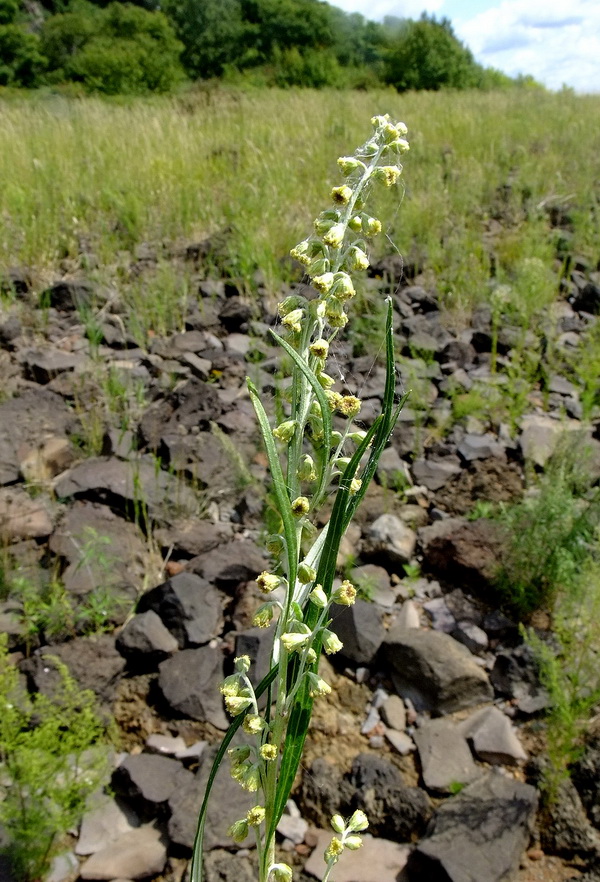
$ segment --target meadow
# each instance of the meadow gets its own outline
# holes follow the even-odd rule
[[[257,267],[270,288],[275,288],[290,270],[284,259],[318,209],[325,186],[338,182],[332,158],[363,139],[373,112],[387,113],[406,122],[412,148],[405,161],[405,188],[400,211],[397,193],[378,209],[388,238],[378,245],[383,253],[398,250],[405,260],[425,272],[447,306],[467,313],[490,294],[490,279],[509,285],[519,309],[536,310],[556,297],[563,269],[557,257],[576,254],[595,270],[599,256],[600,156],[597,127],[600,98],[522,89],[503,92],[355,92],[296,90],[193,89],[174,97],[130,100],[73,99],[56,94],[0,98],[0,266],[29,266],[34,272],[66,266],[112,276],[141,242],[159,246],[198,241],[227,229],[223,270],[252,286]]]

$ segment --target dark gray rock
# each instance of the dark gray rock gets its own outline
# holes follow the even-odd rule
[[[81,688],[90,689],[94,692],[104,709],[110,709],[116,693],[117,686],[125,665],[125,661],[115,648],[113,636],[105,634],[76,638],[67,642],[37,651],[22,663],[21,668],[32,681],[36,690],[51,696],[59,681],[59,674],[48,655],[55,656],[66,665],[73,677]]]
[[[569,857],[576,855],[600,855],[600,834],[590,823],[579,795],[572,781],[568,778],[560,782],[556,798],[547,808],[544,814],[544,821],[540,829],[542,847],[547,851]]]
[[[440,632],[394,626],[390,630],[383,644],[383,652],[390,665],[394,684],[401,697],[410,698],[417,709],[428,710],[438,714],[450,713],[491,699],[493,694],[487,675],[466,648],[449,636]]]
[[[101,850],[123,834],[140,826],[140,820],[130,807],[106,794],[102,793],[91,798],[82,820],[78,840],[74,850],[76,854],[85,856]]]
[[[255,859],[246,855],[233,854],[223,849],[213,849],[204,856],[204,867],[206,882],[255,882],[256,876]]]
[[[220,651],[207,647],[182,650],[160,664],[158,685],[166,701],[175,711],[200,721],[207,721],[220,729],[226,729],[229,724],[224,710],[219,687],[223,679],[223,660]]]
[[[264,552],[260,547],[250,540],[241,538],[221,545],[211,551],[192,560],[188,565],[188,569],[203,577],[207,580],[230,590],[240,583],[252,580],[266,567],[267,561]]]
[[[582,756],[575,763],[571,771],[571,778],[579,794],[591,821],[595,827],[600,828],[600,737],[595,736],[587,742]]]
[[[379,557],[391,564],[401,564],[408,563],[412,557],[416,546],[417,534],[399,518],[392,514],[381,514],[363,534],[362,553],[367,556]]]
[[[465,461],[469,462],[480,459],[487,459],[493,457],[500,458],[505,460],[505,447],[490,433],[479,434],[467,433],[457,447],[458,452]]]
[[[549,701],[547,693],[542,689],[539,679],[538,668],[532,649],[526,644],[522,644],[516,647],[505,649],[497,653],[493,668],[490,674],[490,680],[497,693],[515,701],[520,710],[526,713],[534,713],[546,707]]]
[[[0,404],[0,484],[14,483],[20,478],[20,462],[37,449],[46,438],[57,436],[66,437],[77,430],[78,421],[61,397],[47,389],[37,388],[24,391],[19,397],[11,398]]]
[[[496,707],[492,706],[478,711],[460,724],[460,730],[472,745],[475,755],[482,761],[494,765],[500,764],[509,765],[515,765],[526,760],[527,756],[509,719]]]
[[[349,781],[354,794],[352,801],[352,809],[362,809],[369,819],[369,831],[375,835],[405,842],[422,833],[431,814],[431,803],[426,794],[418,788],[406,787],[398,770],[390,761],[377,755],[364,753],[357,756],[353,763]]]
[[[587,282],[580,290],[579,288],[576,295],[572,301],[572,305],[575,311],[589,313],[595,315],[600,314],[600,286],[592,282]]]
[[[433,491],[441,489],[451,478],[460,473],[461,468],[460,461],[457,456],[447,456],[442,458],[436,458],[430,457],[426,459],[422,458],[415,460],[411,468],[412,473],[415,483],[422,485]]]
[[[332,621],[329,627],[335,632],[344,645],[339,654],[345,658],[358,664],[369,664],[373,660],[381,645],[386,633],[383,622],[383,610],[377,605],[368,601],[357,600],[352,606],[348,607],[333,605],[330,610]]]
[[[475,764],[461,728],[457,723],[447,719],[426,720],[415,732],[413,736],[420,757],[423,781],[428,790],[438,793],[452,793],[456,787],[470,783],[481,775],[481,770]]]
[[[191,784],[194,780],[193,773],[185,769],[181,763],[174,759],[154,754],[128,755],[113,773],[111,780],[111,785],[115,793],[125,799],[142,819],[147,820],[167,813],[169,799],[178,790]]]
[[[146,508],[150,517],[161,524],[174,515],[185,513],[189,515],[195,513],[198,505],[195,495],[190,488],[174,476],[156,467],[155,463],[147,459],[126,462],[113,458],[98,457],[89,459],[75,466],[59,478],[55,486],[56,495],[64,498],[73,497],[91,499],[128,512],[133,516]]]
[[[232,524],[216,523],[196,518],[178,520],[154,531],[154,539],[165,548],[172,548],[174,552],[180,553],[192,557],[203,555],[232,538],[233,534]]]
[[[223,595],[207,581],[192,573],[182,572],[144,594],[138,604],[138,611],[143,612],[151,609],[158,615],[168,630],[174,635],[180,648],[199,646],[207,643],[219,633],[222,623]]]
[[[476,593],[485,593],[487,600],[502,560],[503,535],[500,526],[496,523],[485,519],[469,522],[459,518],[447,518],[419,531],[419,537],[424,551],[424,568],[442,577],[445,581],[467,587]]]
[[[51,307],[59,311],[70,312],[90,305],[93,295],[94,290],[92,284],[83,280],[62,280],[43,291],[40,297],[40,304],[46,307]]]
[[[228,759],[219,768],[212,789],[208,807],[204,836],[204,847],[207,852],[217,847],[231,847],[232,841],[226,832],[232,823],[245,816],[246,812],[256,803],[256,795],[243,790],[238,783],[231,778]],[[207,785],[210,772],[217,748],[213,747],[204,751],[200,768],[192,780],[188,781],[174,792],[169,801],[171,815],[168,825],[168,831],[171,842],[186,849],[191,849],[194,843],[198,816]]]
[[[221,414],[221,407],[216,387],[196,378],[192,378],[176,391],[152,404],[145,412],[141,422],[140,431],[149,448],[153,450],[159,449],[163,437],[177,434],[184,430],[205,431],[210,429],[210,422]]]
[[[157,614],[151,610],[149,610],[133,617],[125,626],[117,638],[116,645],[120,653],[132,663],[140,662],[151,663],[159,662],[179,648],[178,643],[173,635],[165,626]]]
[[[532,786],[506,778],[499,774],[491,773],[467,787],[459,794],[441,805],[432,823],[432,831],[419,844],[408,860],[406,869],[409,882],[497,882],[504,882],[516,872],[532,831],[537,805],[537,792]]]
[[[252,665],[248,675],[255,688],[269,672],[274,633],[274,624],[270,627],[264,629],[256,627],[248,629],[238,634],[236,638],[236,656],[247,655],[251,659]]]
[[[142,589],[147,570],[148,548],[146,540],[139,526],[116,515],[108,506],[86,501],[76,500],[65,512],[50,539],[49,546],[52,552],[65,560],[68,564],[62,576],[66,588],[71,594],[84,595],[99,587],[109,589],[112,593],[129,598],[128,610]]]
[[[31,349],[19,353],[19,360],[23,366],[26,378],[42,385],[46,384],[62,374],[82,369],[85,363],[85,356],[80,353],[66,352],[56,348],[48,348],[42,349]]]

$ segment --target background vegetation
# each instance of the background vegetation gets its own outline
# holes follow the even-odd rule
[[[450,21],[424,15],[417,21],[388,18],[383,24],[368,22],[360,14],[348,14],[320,0],[167,0],[163,5],[151,0],[128,3],[99,0],[0,0],[0,85],[31,87],[47,84],[79,83],[83,89],[111,94],[170,91],[179,81],[215,78],[265,85],[362,88],[388,84],[400,90],[531,85],[531,77],[514,81],[499,72],[482,68],[455,36]]]

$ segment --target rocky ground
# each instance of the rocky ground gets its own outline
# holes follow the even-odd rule
[[[117,720],[121,742],[109,789],[94,799],[69,852],[53,867],[51,881],[159,878],[179,882],[186,870],[195,831],[195,821],[215,744],[227,724],[218,688],[234,654],[249,653],[258,679],[268,666],[269,633],[250,626],[259,597],[254,578],[268,565],[262,542],[267,472],[244,379],[250,374],[268,403],[279,392],[278,354],[266,334],[276,322],[274,304],[263,292],[250,301],[229,281],[209,280],[198,266],[184,329],[141,349],[127,331],[117,292],[100,291],[83,278],[60,277],[40,290],[21,269],[10,274],[11,298],[0,311],[0,534],[4,588],[0,626],[30,690],[49,691],[57,674],[44,656],[50,650]],[[330,814],[363,808],[372,823],[362,851],[340,861],[336,882],[555,880],[600,878],[597,787],[600,749],[593,741],[553,810],[540,814],[538,788],[546,697],[516,623],[498,608],[492,581],[502,555],[502,536],[494,521],[466,517],[479,503],[516,500],[523,492],[525,467],[543,467],[565,431],[577,430],[585,440],[592,480],[600,478],[599,424],[584,423],[578,387],[562,374],[549,374],[545,397],[533,391],[516,426],[471,415],[454,422],[450,396],[477,386],[492,398],[508,382],[516,330],[505,326],[496,336],[490,310],[480,309],[467,329],[456,331],[418,278],[400,283],[394,298],[397,349],[402,358],[398,389],[415,388],[358,517],[344,541],[339,569],[362,588],[364,598],[338,615],[332,624],[345,646],[328,674],[334,698],[317,704],[302,775],[279,831],[281,849],[306,878],[321,877]],[[207,832],[207,881],[255,879],[247,851],[232,849],[225,827],[239,816],[244,795],[225,772],[219,777]],[[600,308],[597,274],[579,268],[550,318],[552,344],[574,353]],[[378,413],[384,371],[357,336],[335,349],[336,388],[361,396],[365,425]],[[50,598],[64,585],[71,617],[58,623],[31,601],[31,595]],[[385,287],[398,270],[390,260],[375,268],[370,293]],[[548,629],[549,617],[541,614],[534,624]]]

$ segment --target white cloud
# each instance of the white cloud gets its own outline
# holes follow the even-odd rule
[[[510,75],[530,74],[550,88],[557,89],[566,84],[581,92],[600,92],[600,4],[595,0],[573,0],[566,14],[563,0],[504,0],[500,4],[478,14],[466,21],[456,21],[455,26],[457,35],[470,47],[479,62],[502,70]]]
[[[439,13],[445,0],[340,0],[336,2],[332,0],[332,5],[337,6],[346,12],[351,13],[358,12],[368,19],[372,20],[381,21],[384,17],[389,15],[401,18],[418,18],[424,10],[429,13]]]

